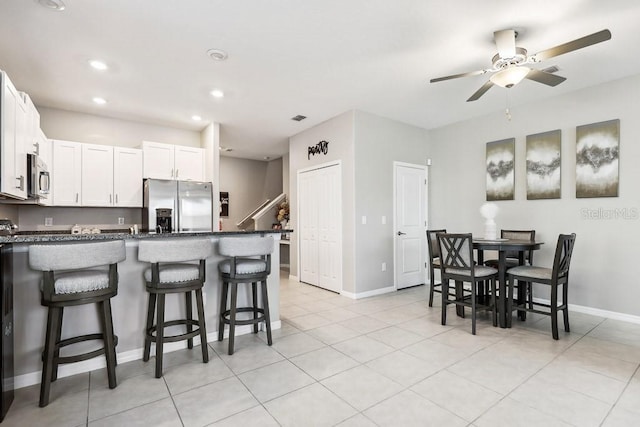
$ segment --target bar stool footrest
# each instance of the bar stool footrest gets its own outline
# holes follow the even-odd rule
[[[263,314],[254,319],[234,320],[236,325],[246,325],[257,324],[266,321],[263,308],[241,307],[236,309],[236,313],[245,312],[253,313],[255,312]],[[230,320],[229,318],[230,314],[230,310],[227,310],[222,313],[222,319],[225,324],[230,324]]]
[[[105,347],[104,347],[88,352],[76,355],[68,356],[59,356],[55,359],[58,364],[65,364],[88,360],[101,355],[105,354]],[[88,334],[62,340],[55,345],[55,350],[59,350],[63,347],[86,341],[99,340],[104,340],[104,337],[102,333],[96,333],[92,334]],[[114,346],[117,346],[118,342],[118,337],[114,335]],[[41,360],[44,361],[44,353],[42,351]]]
[[[177,326],[181,325],[188,326],[195,326],[198,327],[194,330],[183,334],[167,336],[163,336],[163,342],[175,342],[190,339],[200,334],[200,325],[199,320],[180,319],[182,320],[175,320],[163,323],[165,328],[172,326]],[[156,338],[157,324],[148,329],[146,335],[152,342],[156,342]]]

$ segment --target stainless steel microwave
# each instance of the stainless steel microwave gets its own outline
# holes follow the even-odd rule
[[[50,175],[46,163],[38,156],[34,154],[27,154],[27,182],[28,198],[47,198],[50,192]]]

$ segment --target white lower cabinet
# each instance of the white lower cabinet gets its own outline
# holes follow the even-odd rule
[[[81,206],[81,190],[82,168],[82,144],[77,142],[64,141],[60,140],[53,140],[53,160],[52,177],[53,199],[53,205],[58,206]]]

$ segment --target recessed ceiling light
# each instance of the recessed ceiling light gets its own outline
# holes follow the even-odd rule
[[[104,98],[100,97],[93,97],[92,99],[94,103],[101,105],[103,105],[107,103],[107,102]]]
[[[100,71],[103,71],[108,69],[108,67],[106,63],[102,61],[98,60],[89,60],[89,65],[93,68]]]
[[[207,52],[208,56],[212,59],[216,61],[223,61],[227,59],[228,58],[228,54],[224,51],[219,49],[209,49]]]
[[[37,0],[40,5],[50,10],[57,11],[64,11],[66,7],[66,6],[62,0]]]
[[[222,98],[224,97],[224,93],[223,91],[218,89],[215,89],[210,92],[213,97],[218,98]]]
[[[197,121],[201,121],[202,119],[202,117],[198,115],[194,115],[190,118],[192,118],[192,120]]]

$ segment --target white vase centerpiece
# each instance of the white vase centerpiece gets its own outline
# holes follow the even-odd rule
[[[485,226],[484,239],[489,240],[494,240],[498,238],[497,233],[497,226],[495,222],[495,218],[498,214],[499,208],[495,203],[484,203],[480,208],[480,212],[482,216],[485,220]]]

